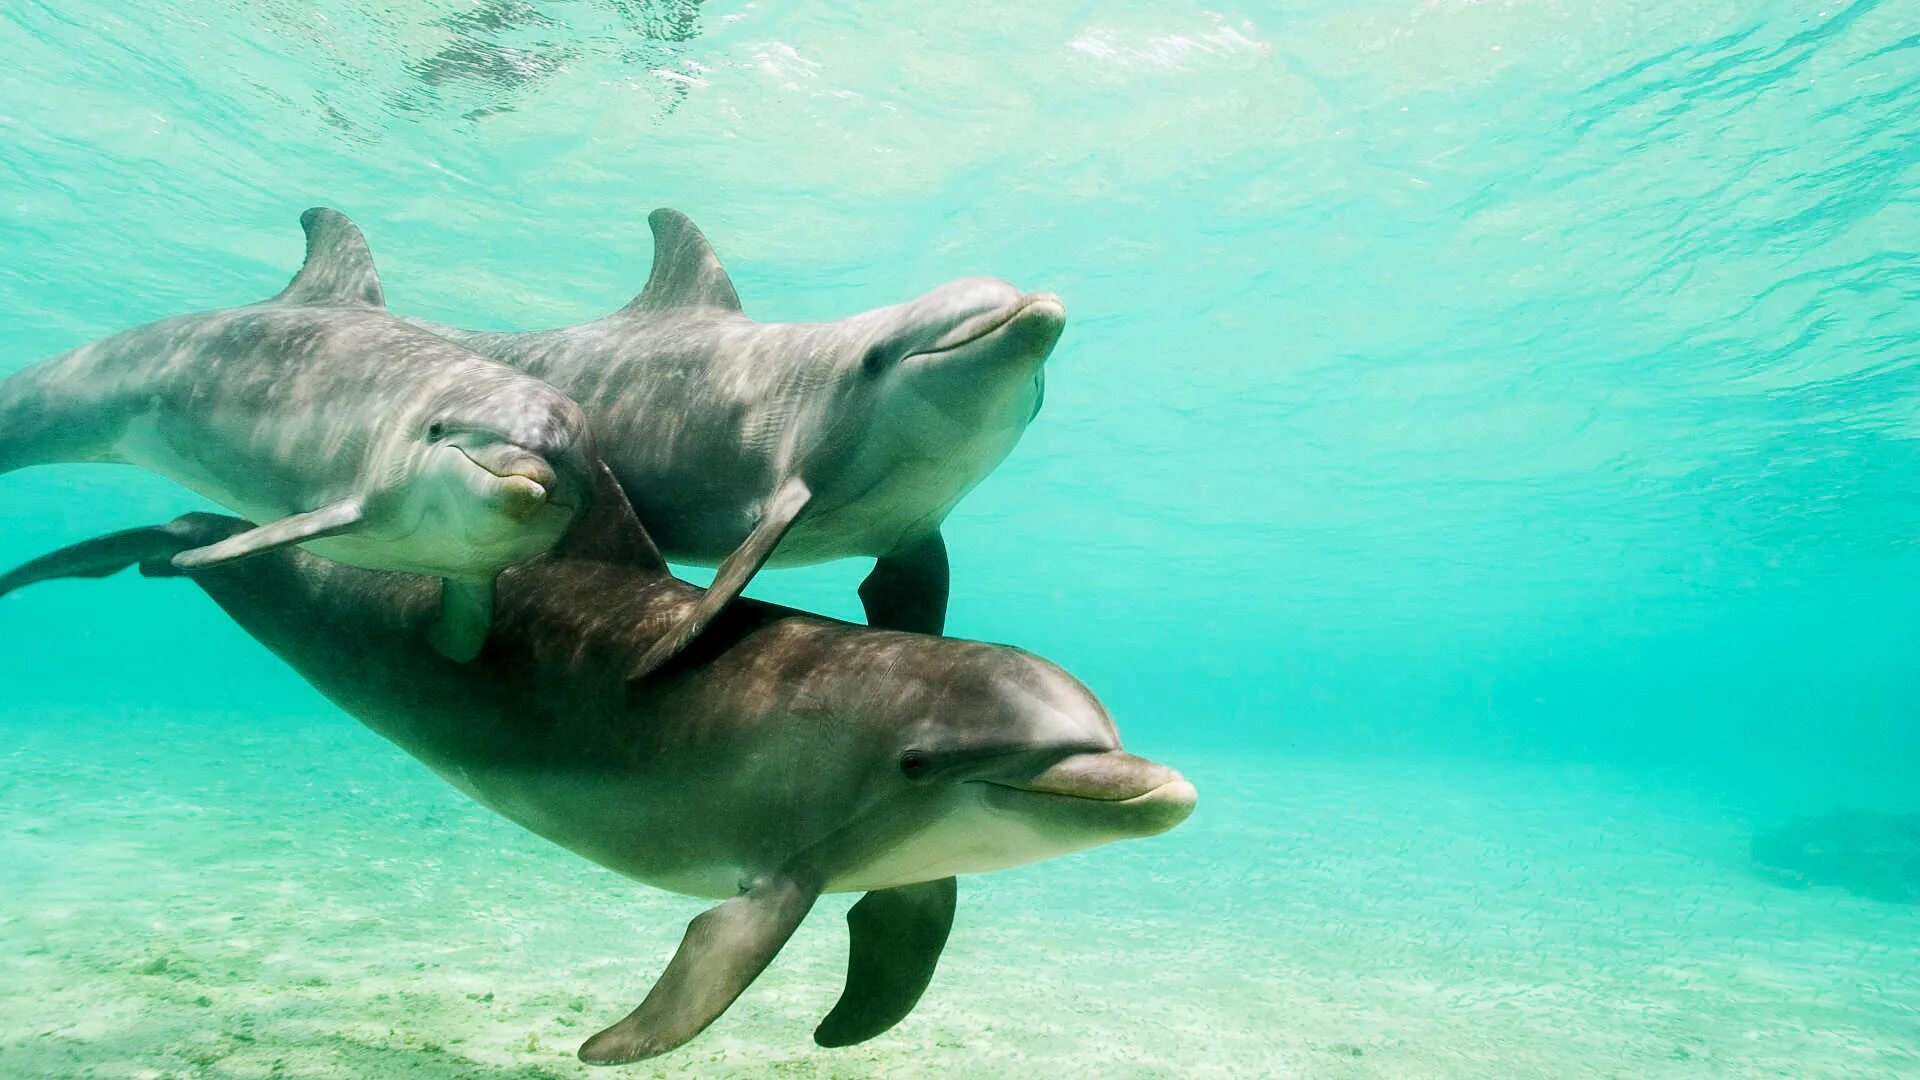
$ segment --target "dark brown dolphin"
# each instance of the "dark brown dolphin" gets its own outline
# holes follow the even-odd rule
[[[866,892],[850,912],[851,954],[844,994],[814,1034],[827,1047],[869,1040],[904,1018],[927,986],[953,920],[956,874],[994,870],[1173,827],[1192,811],[1195,789],[1174,770],[1123,752],[1110,717],[1087,689],[1058,667],[1014,648],[854,626],[754,602],[737,602],[653,679],[630,684],[628,668],[699,603],[703,591],[672,578],[604,469],[589,512],[556,554],[504,572],[489,642],[477,663],[455,664],[426,645],[419,630],[436,615],[433,583],[412,576],[352,569],[288,547],[227,565],[177,569],[173,555],[249,529],[236,519],[201,514],[76,544],[0,577],[0,594],[49,577],[103,576],[136,564],[149,576],[188,575],[249,632],[332,700],[484,805],[585,857],[648,885],[723,901],[695,919],[661,978],[634,1013],[586,1041],[579,1056],[592,1063],[634,1062],[678,1047],[713,1022],[776,955],[822,892]]]

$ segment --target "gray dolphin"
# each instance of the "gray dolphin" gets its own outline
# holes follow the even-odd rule
[[[1009,454],[1042,403],[1044,362],[1064,327],[1064,307],[1049,293],[1027,294],[996,278],[951,281],[913,301],[822,324],[759,323],[744,315],[734,287],[707,240],[683,214],[662,208],[648,218],[656,246],[646,288],[623,309],[594,322],[534,333],[483,333],[410,319],[468,348],[536,375],[574,397],[591,417],[601,452],[664,553],[674,561],[720,568],[701,606],[635,664],[636,678],[668,659],[733,599],[763,565],[802,565],[861,555],[878,559],[859,591],[871,625],[929,633],[943,630],[949,567],[940,525],[954,505]]]
[[[354,224],[335,211],[315,207],[300,218],[308,240],[305,265],[282,293],[259,304],[182,316],[122,332],[55,357],[0,382],[0,473],[37,464],[92,461],[137,464],[265,525],[178,556],[183,566],[205,566],[295,543],[348,564],[444,578],[443,615],[430,630],[435,646],[456,659],[477,654],[488,624],[494,578],[502,568],[551,549],[578,515],[592,487],[590,426],[577,404],[534,377],[469,352],[389,316],[366,244]]]
[[[492,634],[479,663],[453,664],[420,643],[419,627],[433,615],[431,591],[417,578],[352,569],[289,548],[247,561],[184,571],[244,628],[329,698],[482,804],[584,857],[651,886],[723,901],[692,921],[679,949],[639,1008],[580,1047],[588,1063],[626,1063],[677,1048],[713,1022],[773,959],[822,892],[866,891],[850,912],[851,949],[845,990],[814,1036],[826,1047],[866,1041],[904,1019],[927,987],[953,921],[956,874],[989,871],[1172,827],[1189,816],[1196,792],[1175,770],[1123,752],[1110,717],[1088,690],[1058,667],[1014,648],[854,626],[750,601],[740,601],[652,680],[627,682],[628,668],[700,603],[701,591],[672,577],[607,477],[591,509],[557,554],[503,572]],[[246,522],[193,514],[170,525],[115,534],[66,548],[0,577],[0,594],[50,577],[106,575],[135,564],[147,575],[180,574],[173,554],[244,532]]]

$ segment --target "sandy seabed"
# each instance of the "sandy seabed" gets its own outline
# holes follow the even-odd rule
[[[0,1078],[244,1077],[505,1078],[700,1076],[1875,1077],[1920,1076],[1920,911],[1827,889],[1786,890],[1753,876],[1746,854],[1755,821],[1728,802],[1590,769],[1162,754],[1198,783],[1201,812],[1174,834],[961,882],[961,910],[938,976],[916,1012],[892,1032],[855,1049],[819,1050],[809,1034],[840,991],[848,897],[828,897],[770,969],[711,1030],[671,1056],[617,1070],[587,1069],[571,1057],[578,1043],[637,1004],[703,903],[640,887],[549,845],[466,801],[416,763],[344,718],[0,715]]]

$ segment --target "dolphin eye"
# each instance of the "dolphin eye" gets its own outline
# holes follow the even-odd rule
[[[921,751],[915,750],[907,750],[900,759],[900,769],[904,776],[911,780],[916,780],[922,777],[927,773],[929,765],[925,755]]]
[[[868,349],[862,360],[862,370],[869,375],[876,375],[882,372],[888,366],[889,360],[888,350],[881,346],[876,345]]]
[[[426,434],[429,441],[439,441],[444,437],[446,430],[445,424],[439,421],[435,421],[428,426]]]

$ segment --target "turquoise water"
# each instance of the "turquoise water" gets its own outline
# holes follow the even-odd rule
[[[838,1057],[805,1041],[840,961],[831,940],[772,972],[676,1067],[844,1075],[1092,1070],[1093,1075],[1898,1075],[1920,1070],[1918,909],[1835,887],[1784,889],[1751,867],[1749,838],[1801,813],[1920,810],[1920,694],[1912,624],[1920,596],[1920,11],[1886,2],[1116,4],[342,3],[56,4],[19,0],[0,13],[0,305],[10,316],[3,372],[133,324],[272,295],[299,263],[301,209],[337,205],[367,231],[394,311],[461,325],[529,329],[579,322],[623,305],[646,279],[649,209],[678,207],[707,231],[756,319],[835,319],[974,273],[1060,293],[1069,311],[1041,415],[1016,451],[949,519],[953,634],[1016,643],[1061,663],[1100,693],[1132,748],[1183,767],[1201,788],[1201,813],[1170,835],[980,880],[927,1004],[894,1035]],[[5,601],[3,800],[17,904],[0,917],[0,953],[31,1006],[0,1024],[0,1074],[268,1075],[571,1075],[570,994],[610,1022],[635,1001],[692,910],[619,884],[474,809],[323,701],[189,587],[128,579],[45,587]],[[178,487],[124,470],[73,466],[10,475],[0,563],[201,505]],[[864,563],[764,574],[750,593],[852,619]],[[601,968],[590,942],[643,933],[632,960]],[[446,953],[444,923],[516,944]]]

